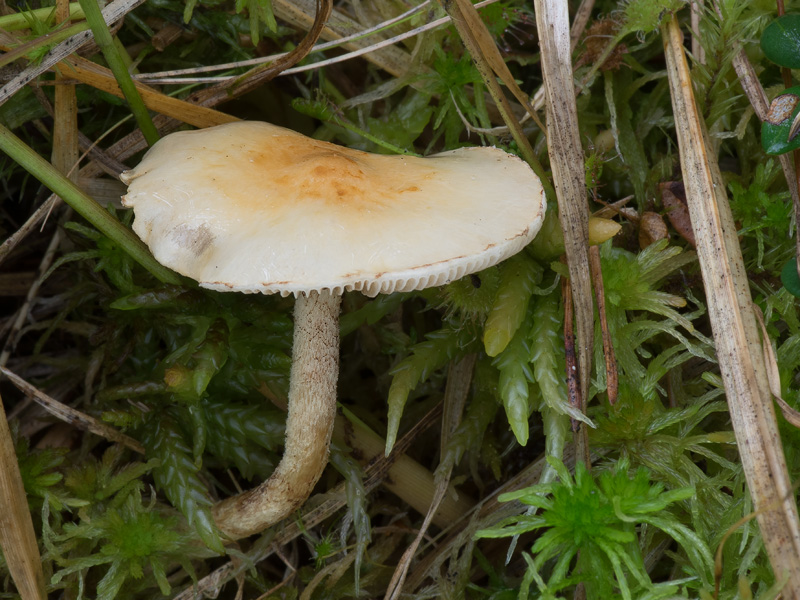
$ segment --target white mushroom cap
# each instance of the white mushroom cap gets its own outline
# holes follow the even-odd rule
[[[292,294],[304,292],[358,290],[368,295],[421,289],[443,284],[497,263],[521,250],[536,235],[544,218],[545,200],[540,181],[522,160],[496,148],[464,148],[424,158],[370,154],[319,141],[265,122],[237,122],[207,129],[174,133],[156,143],[136,168],[122,174],[122,181],[130,185],[122,204],[135,209],[134,231],[145,241],[159,262],[213,290]]]

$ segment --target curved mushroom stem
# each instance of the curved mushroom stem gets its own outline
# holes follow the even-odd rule
[[[289,515],[307,499],[326,466],[336,409],[336,387],[338,375],[339,345],[339,315],[341,296],[325,291],[299,296],[296,301],[294,315],[293,359],[290,384],[284,455],[270,478],[257,487],[220,502],[212,509],[215,520],[222,533],[234,539],[245,537],[259,532]]]

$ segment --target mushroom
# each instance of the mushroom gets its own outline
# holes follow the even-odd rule
[[[462,148],[426,158],[377,155],[341,147],[266,123],[236,122],[202,130],[177,132],[162,139],[149,150],[140,164],[120,177],[129,187],[122,204],[135,209],[134,229],[161,263],[213,290],[295,295],[293,355],[284,456],[270,478],[255,488],[218,503],[213,512],[220,531],[234,539],[252,535],[287,516],[306,500],[326,465],[336,407],[339,343],[338,318],[342,292],[356,289],[369,296],[438,286],[495,264],[521,250],[535,236],[543,221],[545,202],[540,181],[523,161],[495,147]]]

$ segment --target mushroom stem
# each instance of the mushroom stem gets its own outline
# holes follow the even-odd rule
[[[289,515],[307,499],[326,466],[336,410],[336,387],[338,375],[340,295],[322,291],[298,296],[295,306],[293,352],[284,455],[270,478],[257,487],[220,502],[214,508],[213,514],[217,525],[224,534],[234,539],[245,537],[259,532]]]

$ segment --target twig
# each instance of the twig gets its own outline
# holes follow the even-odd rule
[[[279,58],[273,63],[257,67],[245,74],[233,80],[229,87],[232,92],[245,85],[250,89],[268,81],[301,61],[311,50],[321,35],[324,27],[330,16],[333,5],[332,0],[316,0],[315,17],[314,21],[306,35],[296,47],[286,55]]]
[[[614,348],[608,325],[605,302],[604,288],[599,246],[591,246],[589,250],[590,265],[593,283],[595,298],[597,305],[601,329],[606,371],[607,392],[609,404],[615,406],[618,396],[619,380]]]
[[[4,260],[25,237],[34,230],[39,223],[49,214],[51,210],[57,206],[60,200],[55,194],[51,194],[27,220],[24,224],[5,240],[0,247],[0,264]]]
[[[272,0],[273,9],[277,17],[297,28],[308,31],[312,26],[315,14],[314,5],[315,0]],[[411,55],[401,48],[391,46],[382,48],[367,55],[369,61],[394,76],[399,77],[405,73],[411,63]],[[335,8],[321,34],[322,39],[333,40],[345,37],[351,33],[362,29],[362,24]],[[348,50],[358,50],[371,45],[358,39],[344,44]]]
[[[5,366],[16,343],[18,333],[22,328],[29,315],[30,309],[43,281],[42,276],[50,267],[54,259],[56,251],[61,241],[62,229],[56,229],[41,261],[39,265],[36,278],[31,285],[29,289],[24,302],[18,311],[0,355],[0,370]]]

